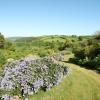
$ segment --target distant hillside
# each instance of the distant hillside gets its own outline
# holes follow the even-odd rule
[[[31,42],[35,40],[41,40],[46,42],[57,41],[58,40],[63,41],[68,38],[73,39],[79,40],[78,39],[78,37],[82,37],[84,39],[88,39],[92,37],[90,36],[77,36],[71,35],[73,36],[61,35],[48,35],[50,36],[45,36],[31,37],[11,37],[5,38],[10,41],[21,42]]]
[[[6,40],[10,41],[14,41],[18,39],[21,39],[23,37],[7,37]]]

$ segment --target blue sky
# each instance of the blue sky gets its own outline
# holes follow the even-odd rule
[[[82,35],[89,35],[98,30],[100,30],[100,0],[0,0],[0,32],[2,32],[6,37],[15,36],[34,36],[56,34],[73,35],[71,34]]]

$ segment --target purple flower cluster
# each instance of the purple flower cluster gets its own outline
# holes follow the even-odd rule
[[[29,57],[25,57],[25,58],[7,63],[5,66],[4,72],[2,78],[0,78],[0,89],[4,90],[8,91],[7,90],[11,91],[15,89],[16,89],[17,86],[20,86],[19,94],[20,93],[23,95],[21,96],[25,96],[33,92],[33,93],[37,93],[40,89],[47,90],[51,89],[54,85],[58,85],[60,83],[63,76],[63,75],[67,74],[67,69],[64,67],[60,65],[55,63],[55,60],[50,57],[39,58]],[[5,95],[5,98],[7,98],[7,95]],[[3,99],[6,100],[10,100],[8,99]]]

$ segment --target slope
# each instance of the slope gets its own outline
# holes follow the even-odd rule
[[[61,84],[52,88],[50,91],[45,92],[41,91],[37,94],[33,94],[35,95],[29,97],[29,100],[100,100],[100,74],[98,74],[93,71],[82,68],[79,66],[73,64],[67,63],[68,64],[64,63],[65,64],[67,65],[65,66],[69,66],[70,70],[70,75],[64,78]]]

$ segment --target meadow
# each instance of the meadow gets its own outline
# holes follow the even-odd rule
[[[38,37],[17,37],[5,38],[1,33],[0,36],[0,75],[2,78],[4,71],[5,67],[4,65],[8,63],[10,61],[17,60],[21,59],[25,57],[31,57],[33,56],[41,58],[49,56],[50,57],[52,57],[57,60],[57,63],[64,66],[68,67],[69,71],[68,75],[64,76],[61,83],[59,85],[55,86],[49,90],[45,92],[46,91],[41,90],[37,93],[32,95],[29,95],[28,98],[30,100],[100,100],[100,34],[98,34],[91,36],[78,36],[74,35],[70,36],[60,35],[42,36]],[[58,61],[59,57],[63,57],[63,60],[59,60]],[[2,94],[2,90],[0,90],[1,95]],[[19,94],[20,90],[18,93]]]

